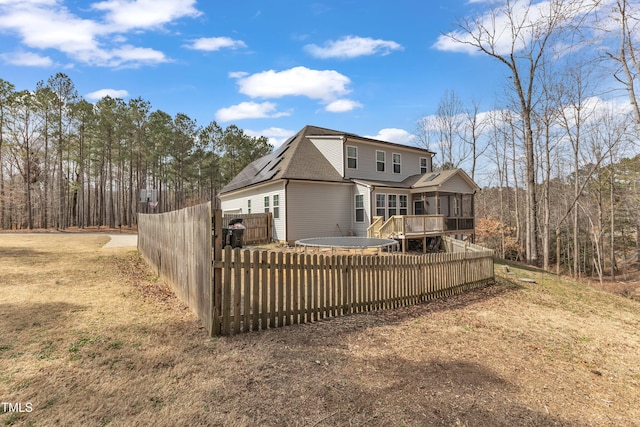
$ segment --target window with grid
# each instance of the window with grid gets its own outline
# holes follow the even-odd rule
[[[352,169],[357,169],[357,147],[353,146],[347,146],[347,168]]]
[[[385,194],[376,194],[376,216],[380,216],[386,219],[386,199]]]
[[[401,155],[397,153],[393,153],[392,157],[393,165],[393,173],[397,173],[397,174],[401,173]]]
[[[429,172],[428,167],[428,159],[424,157],[421,157],[420,160],[420,173],[423,174],[424,174]]]
[[[362,223],[360,222],[365,222],[364,198],[364,195],[358,194],[356,195],[355,196],[355,222]]]
[[[269,213],[269,196],[265,196],[264,199],[264,211],[265,213]]]
[[[402,215],[408,215],[408,196],[406,195],[399,195],[399,214]]]
[[[273,195],[273,218],[275,219],[279,218],[279,195]]]
[[[386,153],[383,151],[376,151],[376,168],[377,172],[385,172],[386,158]]]
[[[248,213],[251,214],[251,201],[249,198],[247,201],[247,205]]]
[[[387,196],[388,200],[388,213],[389,217],[396,215],[397,215],[397,195],[393,194],[390,194]]]

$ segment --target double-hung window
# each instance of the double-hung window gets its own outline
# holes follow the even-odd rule
[[[357,147],[353,146],[348,146],[346,147],[347,153],[347,168],[352,169],[357,169],[357,158],[358,152]]]
[[[364,198],[364,195],[360,194],[356,194],[355,197],[355,222],[360,223],[365,222]]]
[[[383,151],[376,151],[376,168],[377,172],[385,172],[386,162],[386,153]]]
[[[428,159],[425,157],[420,157],[420,161],[419,159],[420,165],[420,173],[423,174],[429,172],[428,167]]]
[[[401,155],[397,153],[393,153],[392,156],[393,169],[393,173],[397,174],[401,173]]]
[[[265,213],[269,213],[269,200],[270,200],[269,196],[265,196],[264,199],[264,211]]]
[[[386,199],[385,194],[376,194],[376,216],[378,216],[382,217],[386,219]]]
[[[408,196],[406,195],[398,195],[399,201],[399,215],[408,215]]]
[[[251,199],[248,199],[247,202],[247,208],[248,214],[251,214]]]
[[[397,195],[393,194],[389,194],[388,196],[387,194],[388,202],[388,213],[389,217],[391,217],[395,215],[397,215]]]
[[[273,218],[279,218],[279,195],[273,195]]]

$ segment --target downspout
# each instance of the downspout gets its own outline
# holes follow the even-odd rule
[[[284,241],[288,243],[289,231],[289,226],[288,228],[289,221],[288,212],[289,202],[288,198],[287,189],[290,180],[289,179],[285,179],[284,192],[284,199],[285,204],[284,208],[285,212],[284,211],[285,217],[285,237]]]

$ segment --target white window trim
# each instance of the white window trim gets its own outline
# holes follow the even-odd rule
[[[366,221],[366,215],[364,199],[364,194],[355,194],[354,197],[354,222],[357,223],[365,223]],[[360,208],[363,212],[363,217],[362,221],[358,221],[357,216],[357,212]],[[357,205],[357,201],[358,197],[362,197],[362,207],[359,208]]]
[[[386,152],[381,150],[376,150],[376,159],[375,157],[376,163],[376,172],[378,173],[382,173],[386,172]],[[383,159],[382,161],[378,160],[378,153],[382,153],[383,155]],[[383,167],[383,170],[381,171],[378,170],[378,163],[382,163]]]
[[[345,155],[346,153],[346,168],[349,169],[354,170],[358,170],[358,147],[356,146],[351,145],[347,145]],[[352,159],[350,158],[354,158],[356,162],[356,166],[355,168],[349,167],[349,159]],[[349,148],[351,148],[355,149],[355,157],[350,157],[349,154]]]
[[[402,170],[402,157],[400,153],[392,153],[392,172],[395,174],[401,174]],[[399,165],[400,172],[395,172],[395,166],[396,164]],[[399,158],[399,162],[397,163],[395,162],[395,158],[393,158],[397,155]]]
[[[389,218],[393,216],[399,215],[399,198],[397,193],[388,193],[387,196],[387,217],[390,217]],[[390,204],[392,195],[395,199],[395,206],[392,207]],[[392,216],[390,212],[391,210],[395,210],[395,214],[393,215]]]
[[[421,174],[428,173],[429,173],[429,159],[426,157],[420,157],[419,160],[419,169]],[[425,172],[422,172],[422,160],[425,160]]]
[[[387,207],[387,202],[388,204],[387,198],[387,194],[385,193],[376,193],[375,196],[375,201],[374,206],[375,212],[375,216],[381,216],[378,213],[378,209],[382,209],[384,210],[384,214],[382,216],[386,220],[388,216],[387,213],[388,212]],[[384,197],[384,204],[382,207],[378,207],[377,203],[377,199],[379,195]]]
[[[273,201],[272,206],[273,212],[273,216],[275,219],[279,219],[279,194],[275,194],[277,195],[273,195]],[[277,211],[277,215],[276,217],[276,213]],[[276,202],[277,200],[277,204]]]
[[[409,195],[405,194],[397,194],[398,198],[397,202],[398,208],[397,206],[398,211],[398,215],[409,215]],[[402,208],[401,201],[401,197],[405,197],[406,206]],[[407,212],[404,214],[400,213],[403,209]]]

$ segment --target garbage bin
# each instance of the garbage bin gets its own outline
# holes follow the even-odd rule
[[[242,224],[242,218],[237,218],[230,221],[228,230],[229,244],[233,248],[243,248],[243,236],[245,228]]]
[[[230,229],[227,227],[222,227],[222,248],[223,248],[230,244],[229,240],[230,234]]]

